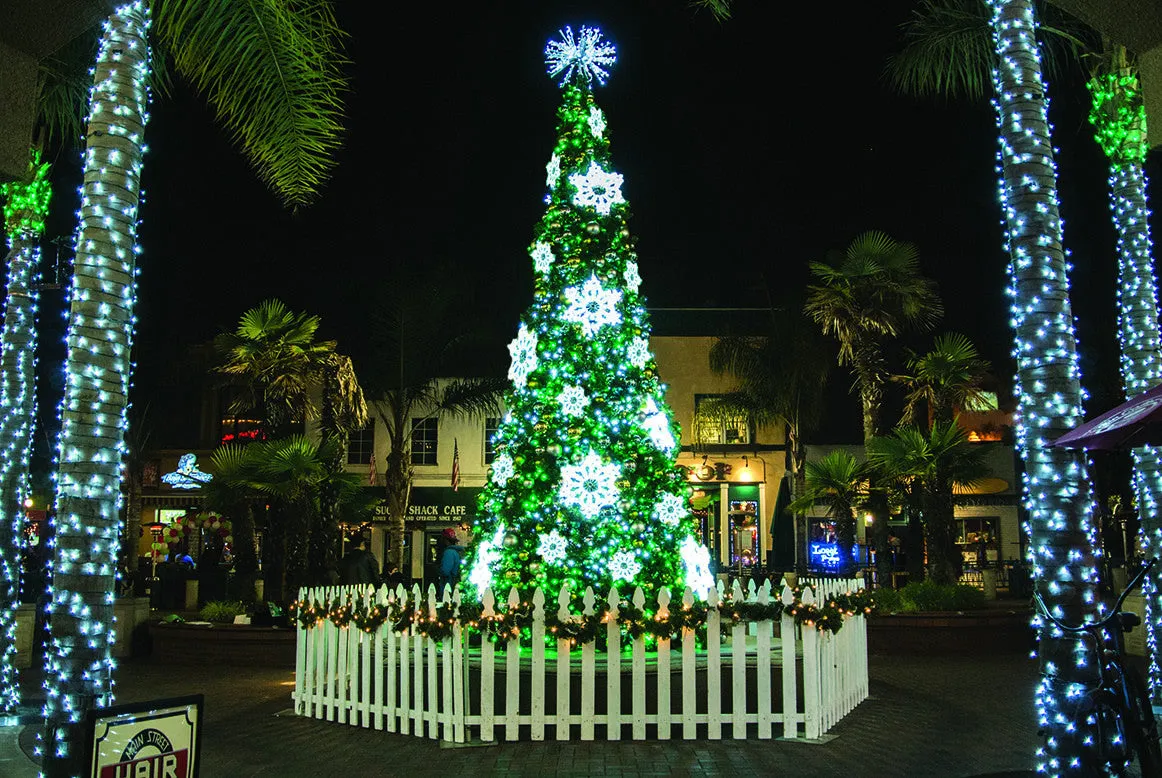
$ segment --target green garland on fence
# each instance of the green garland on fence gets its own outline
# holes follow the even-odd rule
[[[426,603],[417,609],[406,600],[390,595],[387,605],[374,604],[368,605],[349,591],[334,601],[300,600],[290,604],[290,614],[306,630],[326,620],[341,628],[352,626],[370,634],[387,622],[397,634],[413,628],[418,634],[440,641],[450,637],[457,622],[496,641],[515,639],[533,626],[533,603],[523,602],[485,617],[481,603],[438,603],[433,617]],[[802,589],[795,588],[791,605],[785,606],[779,599],[768,603],[734,601],[727,596],[717,607],[724,624],[733,625],[779,620],[786,609],[797,624],[833,634],[840,630],[846,618],[859,613],[871,613],[875,608],[875,595],[864,589],[835,596],[822,603],[808,605],[802,602]],[[648,613],[627,602],[619,605],[617,622],[632,639],[647,635],[659,640],[673,639],[686,630],[696,631],[704,627],[711,609],[704,603],[698,601],[687,607],[678,602],[663,618],[656,612]],[[556,610],[545,610],[544,624],[548,634],[576,645],[592,642],[608,629],[610,614],[609,605],[602,602],[594,613],[560,619]]]

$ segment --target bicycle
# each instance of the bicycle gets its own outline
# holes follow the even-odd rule
[[[1162,776],[1162,754],[1159,743],[1159,733],[1149,696],[1138,672],[1124,661],[1124,635],[1142,622],[1136,613],[1120,611],[1128,594],[1138,587],[1157,560],[1150,560],[1137,574],[1120,595],[1108,615],[1100,621],[1076,626],[1066,625],[1052,615],[1037,592],[1034,596],[1042,615],[1064,632],[1074,634],[1088,634],[1094,641],[1100,674],[1097,685],[1088,688],[1082,696],[1078,714],[1083,720],[1092,716],[1098,732],[1097,753],[1101,767],[1108,769],[1115,775],[1122,775],[1137,755],[1142,776]]]

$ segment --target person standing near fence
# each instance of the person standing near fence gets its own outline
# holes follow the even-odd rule
[[[442,598],[446,587],[453,587],[460,582],[460,571],[465,550],[459,543],[459,539],[454,528],[449,527],[443,531],[442,538],[447,543],[440,556],[440,562],[439,581],[437,597]]]
[[[380,582],[378,562],[375,557],[367,548],[367,539],[361,536],[352,540],[357,546],[340,560],[340,577],[343,585],[371,585],[378,586]]]

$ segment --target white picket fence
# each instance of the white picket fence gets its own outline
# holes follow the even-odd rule
[[[836,634],[809,627],[799,629],[786,611],[779,620],[725,625],[716,606],[723,593],[710,590],[704,649],[697,651],[694,630],[684,629],[679,637],[660,641],[647,653],[645,636],[629,640],[629,652],[622,652],[623,637],[616,619],[620,603],[616,592],[610,593],[605,652],[592,641],[576,647],[566,639],[556,639],[556,652],[546,648],[544,594],[536,589],[531,634],[495,644],[486,637],[470,649],[464,627],[454,622],[450,639],[437,642],[412,629],[401,634],[385,623],[373,633],[323,620],[298,632],[294,702],[295,713],[338,723],[450,741],[544,740],[550,727],[556,740],[605,738],[672,739],[723,738],[744,739],[750,736],[813,739],[821,736],[868,695],[866,621],[862,614],[849,617]],[[300,600],[326,602],[354,595],[365,605],[387,606],[390,597],[419,602],[422,593],[417,585],[412,591],[333,586],[302,591]],[[855,589],[854,581],[808,581],[801,598],[805,604]],[[768,604],[772,595],[769,582],[757,591],[752,581],[746,594],[734,583],[733,600]],[[671,606],[668,589],[657,593],[658,616],[665,619]],[[566,589],[557,599],[559,619],[572,618]],[[582,599],[586,616],[595,613],[595,596],[589,589]],[[434,617],[437,600],[432,586],[425,597],[428,614]],[[495,614],[494,595],[485,591],[484,616]],[[631,599],[640,610],[647,600],[639,587]],[[514,589],[506,600],[510,607],[520,602]],[[783,588],[782,602],[792,602],[792,590]],[[694,603],[688,588],[682,604]]]

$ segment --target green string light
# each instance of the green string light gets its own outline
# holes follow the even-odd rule
[[[48,178],[50,163],[40,163],[40,151],[33,150],[26,181],[11,182],[0,184],[0,198],[4,199],[3,213],[6,233],[10,235],[24,234],[34,236],[43,234],[52,194],[52,186]]]
[[[1137,76],[1134,72],[1122,71],[1093,76],[1086,84],[1091,94],[1091,108],[1088,118],[1095,128],[1097,141],[1111,161],[1121,164],[1132,163],[1143,164],[1148,150],[1146,127],[1146,112]]]

